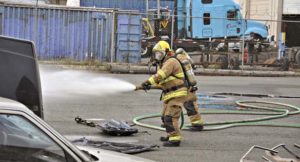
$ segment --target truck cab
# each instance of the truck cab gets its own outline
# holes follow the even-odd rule
[[[178,38],[200,39],[217,38],[222,38],[239,37],[243,35],[243,31],[247,36],[252,32],[256,34],[258,37],[265,38],[268,36],[268,31],[265,25],[261,23],[254,21],[250,21],[243,19],[240,10],[240,6],[232,0],[199,0],[195,1],[191,0],[177,0],[176,4],[177,6],[176,12],[178,16],[177,19],[177,32]]]

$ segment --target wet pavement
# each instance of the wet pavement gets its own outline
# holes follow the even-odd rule
[[[155,151],[137,154],[135,155],[157,161],[168,162],[181,162],[186,161],[195,162],[237,162],[249,148],[254,145],[258,145],[270,148],[281,143],[291,146],[295,143],[300,143],[300,129],[290,128],[268,127],[259,127],[255,126],[243,127],[236,127],[222,130],[197,132],[182,131],[183,139],[180,148],[164,148],[158,138],[166,134],[160,131],[139,127],[139,131],[147,131],[151,134],[141,133],[127,137],[114,137],[103,135],[99,129],[77,124],[74,119],[77,115],[83,118],[106,119],[114,119],[125,120],[130,122],[134,117],[147,114],[156,113],[161,111],[160,93],[157,89],[146,93],[144,91],[132,92],[125,92],[118,94],[100,94],[95,93],[89,94],[82,94],[62,95],[61,92],[47,94],[47,91],[43,93],[45,120],[49,123],[61,133],[73,139],[79,137],[85,136],[90,138],[115,142],[126,142],[161,145],[161,147]],[[268,94],[290,96],[300,96],[300,78],[292,77],[249,77],[197,76],[199,91],[202,94],[223,92],[261,94]],[[113,74],[79,71],[88,75],[110,77],[125,80],[134,84],[138,84],[147,79],[149,75]],[[209,122],[242,119],[246,116],[220,115],[213,115],[202,115],[205,121]],[[239,98],[240,99],[246,99],[264,101],[273,101],[291,104],[300,106],[300,99],[286,98],[246,98]],[[289,118],[273,120],[275,122],[300,123],[300,115],[294,115]],[[42,65],[40,69],[42,75],[52,72],[59,72],[63,70],[55,67]],[[145,122],[158,125],[161,123],[159,118],[145,120]],[[300,155],[300,149],[294,149],[292,146],[293,151]],[[228,100],[233,101],[237,98],[231,95]],[[107,84],[100,81],[99,84]],[[51,82],[49,79],[44,82]],[[262,157],[258,153],[257,156]],[[77,91],[75,86],[74,91]]]

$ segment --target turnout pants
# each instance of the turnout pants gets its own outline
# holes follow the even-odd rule
[[[166,128],[166,132],[168,137],[169,137],[169,141],[180,141],[182,137],[181,138],[180,129],[178,123],[184,102],[186,101],[186,97],[179,97],[177,98],[173,98],[166,102],[164,102],[163,119],[164,124]]]
[[[197,100],[196,92],[188,92],[188,95],[186,101],[184,103],[184,108],[186,109],[187,113],[188,116],[192,126],[203,125],[204,122],[203,121],[199,111],[199,106]]]
[[[203,125],[203,120],[199,112],[199,108],[197,100],[197,97],[195,92],[188,92],[188,96],[184,97],[182,97],[174,98],[164,103],[162,114],[162,119],[164,124],[166,128],[167,136],[168,136],[170,141],[174,140],[175,141],[180,141],[182,137],[181,137],[179,125],[178,121],[179,121],[180,116],[183,106],[186,110],[188,116],[192,126],[196,126]]]

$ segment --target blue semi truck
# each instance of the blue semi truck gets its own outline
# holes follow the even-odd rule
[[[195,39],[215,38],[234,37],[239,37],[243,35],[243,29],[246,36],[252,32],[255,33],[257,37],[264,38],[268,37],[268,28],[264,24],[254,21],[245,20],[242,16],[240,10],[240,6],[233,1],[235,0],[175,0],[176,5],[175,12],[177,16],[177,20],[176,22],[178,33],[182,33],[184,37]]]
[[[146,35],[142,41],[142,57],[147,57],[151,54],[151,50],[153,46],[161,37],[168,36],[168,38],[173,38],[172,43],[174,48],[183,48],[188,51],[195,51],[203,49],[203,46],[211,45],[210,40],[217,40],[214,44],[217,42],[224,42],[224,40],[239,40],[244,34],[247,38],[252,31],[257,39],[262,40],[268,37],[268,27],[265,25],[256,21],[247,20],[242,17],[240,6],[233,1],[235,0],[174,0],[174,9],[170,10],[166,8],[161,8],[159,14],[157,9],[148,11],[150,11],[148,19],[143,19],[144,24],[146,31]],[[151,35],[151,26],[147,25],[147,24],[152,24],[153,28]],[[173,17],[170,15],[176,15]]]

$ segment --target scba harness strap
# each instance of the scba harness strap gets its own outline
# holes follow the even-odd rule
[[[181,88],[186,87],[188,86],[185,85],[181,85],[179,86],[175,86],[168,89],[163,90],[163,94],[164,92],[165,94],[170,92],[175,91]]]

